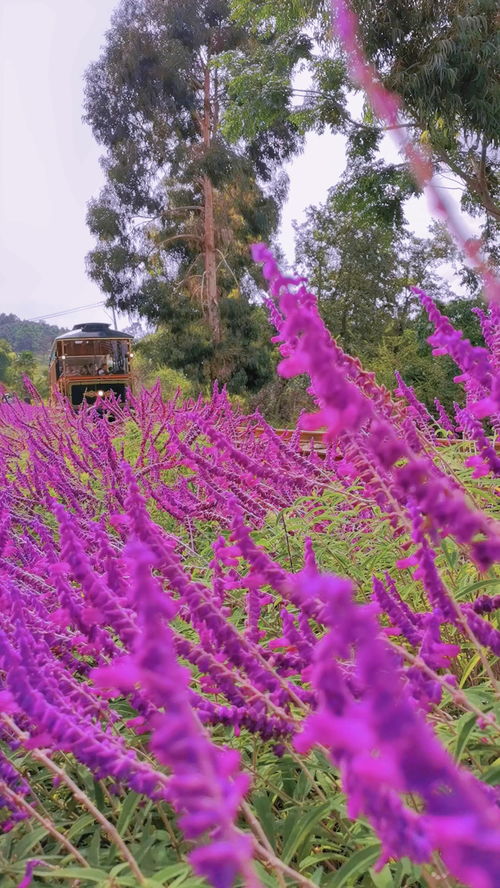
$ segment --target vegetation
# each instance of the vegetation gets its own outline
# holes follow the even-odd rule
[[[13,314],[0,314],[0,383],[3,389],[23,397],[28,396],[24,383],[24,377],[29,377],[42,397],[46,397],[48,393],[47,367],[50,350],[55,337],[64,331],[56,326],[40,322],[22,320]]]
[[[320,312],[329,330],[345,350],[359,357],[363,364],[377,373],[377,379],[389,388],[396,387],[394,371],[401,369],[408,384],[414,386],[419,398],[433,411],[436,396],[449,409],[453,409],[453,400],[457,395],[453,380],[455,370],[451,362],[435,363],[426,340],[430,330],[419,301],[412,288],[418,285],[438,302],[441,310],[452,318],[474,344],[484,344],[478,322],[471,309],[482,302],[471,296],[454,297],[444,273],[450,275],[455,259],[455,250],[443,225],[435,224],[429,238],[418,238],[409,229],[404,213],[404,201],[414,191],[406,172],[399,167],[366,162],[354,156],[339,184],[329,191],[325,205],[307,210],[305,223],[296,228],[296,244],[299,266],[318,298]]]
[[[113,304],[147,318],[158,330],[144,351],[150,373],[170,368],[185,375],[196,391],[206,391],[215,377],[251,403],[263,406],[268,416],[290,424],[307,398],[285,383],[277,411],[271,371],[275,362],[259,305],[260,280],[249,260],[248,245],[254,240],[270,240],[287,187],[282,162],[300,149],[307,131],[328,129],[348,135],[349,146],[348,170],[323,207],[312,208],[296,238],[300,269],[321,289],[322,313],[329,328],[347,348],[388,378],[400,347],[405,355],[412,342],[412,367],[430,354],[418,333],[418,310],[407,286],[416,283],[447,300],[448,286],[438,275],[440,260],[453,261],[471,295],[478,295],[478,279],[461,261],[441,232],[424,241],[415,238],[404,224],[404,202],[417,191],[404,164],[388,165],[379,153],[386,128],[367,107],[357,119],[350,110],[352,88],[337,46],[330,40],[329,5],[318,2],[281,3],[279,13],[267,2],[158,3],[153,0],[119,3],[100,59],[89,68],[86,79],[86,117],[105,152],[106,185],[99,198],[90,202],[88,221],[98,243],[88,258],[89,271]],[[489,0],[478,0],[466,14],[457,0],[434,9],[418,2],[410,11],[361,1],[355,4],[370,57],[379,65],[385,83],[404,97],[407,131],[429,147],[438,168],[460,180],[467,209],[482,214],[491,257],[496,257],[498,180],[495,156],[498,139],[499,101],[495,75],[493,5]],[[438,395],[449,404],[449,379],[440,375]],[[296,72],[307,70],[310,84],[299,88]],[[429,390],[420,385],[419,392],[430,407]],[[321,273],[321,255],[328,259]]]
[[[22,397],[29,397],[24,381],[27,376],[36,387],[38,392],[42,397],[46,397],[48,393],[47,362],[38,360],[30,351],[24,351],[18,354],[11,350],[9,343],[4,340],[0,340],[0,388],[2,392],[14,393]]]
[[[437,167],[452,173],[466,188],[466,203],[469,209],[475,206],[498,223],[500,219],[500,185],[498,159],[500,140],[499,110],[500,102],[497,7],[493,0],[475,0],[465,3],[460,0],[448,0],[435,6],[419,1],[410,7],[396,4],[387,9],[377,0],[355,0],[353,7],[360,17],[360,33],[365,50],[383,74],[386,85],[402,98],[410,125],[430,147]]]
[[[249,389],[270,377],[266,361],[250,356],[245,370],[246,350],[239,343],[239,328],[245,325],[250,351],[265,351],[256,302],[255,270],[250,263],[249,244],[256,239],[269,238],[276,228],[286,180],[277,164],[291,147],[272,131],[266,140],[241,142],[231,147],[221,132],[220,124],[227,98],[227,72],[219,62],[224,52],[236,47],[245,52],[247,33],[231,21],[229,5],[221,0],[161,3],[154,0],[128,0],[117,7],[101,58],[90,67],[86,77],[86,117],[105,152],[106,185],[100,197],[89,204],[88,223],[98,242],[88,259],[89,275],[99,283],[110,302],[121,309],[138,313],[161,325],[166,343],[176,342],[170,366],[208,384],[216,378],[238,389],[247,376]]]
[[[435,5],[418,0],[410,6],[403,3],[387,5],[377,0],[354,0],[352,7],[359,17],[361,39],[369,60],[374,62],[385,85],[402,98],[408,129],[429,147],[436,167],[451,173],[464,185],[467,207],[476,206],[492,220],[499,220],[499,173],[497,151],[500,140],[499,113],[497,8],[493,0],[451,0]],[[235,77],[232,84],[233,103],[227,116],[232,133],[247,133],[259,121],[288,111],[289,119],[303,128],[313,127],[345,132],[358,150],[371,154],[383,135],[384,128],[367,107],[361,121],[352,117],[346,96],[352,87],[347,78],[340,54],[334,51],[331,35],[330,4],[319,0],[284,0],[277,16],[275,6],[267,0],[235,0],[234,7],[238,21],[275,41],[273,50],[266,55],[268,89],[280,89],[280,101],[268,102],[261,92],[253,88],[259,75],[259,56],[255,66],[241,64],[239,53],[234,52]],[[296,91],[305,100],[297,110],[293,103],[295,67],[286,67],[290,44],[298,42],[310,51],[303,54],[312,80],[310,88]]]
[[[83,414],[20,404],[0,405],[0,451],[3,471],[14,493],[4,514],[2,551],[9,564],[0,620],[0,793],[2,888],[24,883],[89,886],[246,885],[364,888],[434,887],[436,871],[449,886],[495,887],[498,874],[499,813],[491,790],[498,778],[497,670],[499,594],[497,512],[498,459],[473,418],[485,386],[484,364],[427,301],[435,329],[433,342],[469,368],[465,381],[467,406],[456,414],[465,436],[443,448],[449,429],[437,426],[410,393],[394,401],[327,339],[319,314],[303,291],[294,295],[281,278],[278,327],[287,355],[279,370],[284,375],[308,373],[315,402],[333,440],[321,457],[300,450],[299,437],[283,442],[263,420],[240,414],[218,390],[209,399],[165,402],[157,389],[113,410],[114,423],[101,419],[91,407]],[[259,251],[272,285],[278,272],[269,254]],[[295,336],[299,312],[303,334]]]
[[[37,358],[44,360],[48,359],[53,341],[57,336],[64,332],[64,329],[41,321],[33,321],[23,320],[12,314],[0,313],[0,338],[8,342],[12,350],[17,353],[24,352],[30,352]]]
[[[467,298],[452,296],[438,272],[459,262],[443,225],[418,240],[405,222],[405,201],[416,192],[405,165],[388,164],[377,153],[383,125],[366,111],[359,122],[351,117],[342,55],[331,57],[325,5],[314,0],[203,2],[121,0],[101,57],[87,75],[87,117],[106,150],[107,187],[88,212],[98,242],[88,266],[113,303],[138,310],[155,328],[138,344],[136,366],[144,384],[125,403],[110,399],[74,412],[70,405],[0,401],[0,472],[3,479],[0,549],[0,888],[40,885],[162,888],[497,888],[500,883],[499,728],[500,599],[499,430],[500,402],[500,307],[475,299],[479,284],[500,295],[492,270],[477,259]],[[497,94],[486,65],[492,57],[493,10],[488,2],[391,5],[355,0],[370,58],[378,61],[385,84],[399,87],[408,108],[405,126],[466,183],[465,202],[485,211],[493,244],[495,126],[473,90],[479,85],[492,106]],[[278,215],[280,163],[310,128],[329,125],[349,135],[348,166],[341,180],[297,230],[297,254],[317,297],[301,277],[284,273],[266,243],[252,244],[252,266],[245,250],[252,236],[273,233]],[[338,0],[337,32],[356,70],[367,72],[348,7]],[[0,378],[14,380],[36,360],[0,340]],[[303,108],[293,108],[294,71],[306,59],[314,79]],[[370,77],[365,89],[385,119],[392,99]],[[300,412],[296,429],[280,434],[261,416],[264,409],[276,424]],[[265,309],[276,334],[268,346]],[[216,372],[228,385],[207,389]],[[428,179],[423,163],[416,174],[420,188]],[[272,379],[272,362],[279,352],[278,379]]]
[[[269,327],[263,310],[260,306],[251,304],[241,297],[226,299],[221,305],[221,317],[224,323],[224,344],[217,353],[218,376],[221,380],[225,380],[229,391],[235,394],[251,394],[259,389],[272,377],[274,370],[273,352],[269,340]],[[161,372],[167,367],[184,375],[196,391],[208,391],[210,386],[213,351],[213,343],[206,325],[201,323],[199,313],[190,301],[169,307],[169,320],[160,324],[158,330],[139,341],[136,347],[136,354],[142,355],[150,373]],[[167,305],[163,314],[167,315]]]

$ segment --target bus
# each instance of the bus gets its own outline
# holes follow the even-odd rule
[[[53,395],[58,392],[67,397],[75,409],[96,403],[97,398],[105,399],[113,394],[120,400],[125,399],[127,389],[132,389],[131,363],[133,356],[131,335],[111,329],[108,323],[82,323],[74,326],[72,330],[57,337],[54,341],[49,362],[49,374],[50,390]]]

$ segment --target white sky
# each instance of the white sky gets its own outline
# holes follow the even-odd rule
[[[89,63],[96,59],[117,0],[0,0],[0,311],[12,312],[26,319],[102,301],[101,291],[85,274],[84,257],[94,243],[85,223],[87,201],[98,193],[104,180],[98,162],[100,152],[88,127],[82,123],[82,74]],[[336,182],[345,164],[343,136],[310,135],[305,152],[288,166],[291,181],[289,199],[283,214],[281,241],[288,258],[293,259],[292,219],[301,219],[306,206],[324,201],[328,187]],[[53,320],[65,327],[89,318],[109,320],[102,308],[95,308]],[[425,233],[428,219],[424,203],[414,201],[409,214],[413,227],[419,235]]]

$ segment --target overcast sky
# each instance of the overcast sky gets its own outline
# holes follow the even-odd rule
[[[116,0],[0,0],[0,267],[1,311],[12,312],[25,319],[98,303],[103,297],[97,286],[85,275],[84,258],[93,243],[85,225],[86,205],[91,196],[97,195],[104,180],[99,166],[99,150],[88,127],[82,123],[82,75],[88,64],[98,56]],[[290,194],[283,215],[281,241],[290,259],[293,254],[292,219],[301,220],[305,207],[324,200],[328,187],[336,182],[345,164],[344,143],[342,136],[310,136],[306,151],[289,166]],[[90,317],[108,319],[100,307],[53,319],[55,323],[67,326]],[[424,233],[428,219],[423,204],[414,204],[410,211],[412,225],[419,234]]]

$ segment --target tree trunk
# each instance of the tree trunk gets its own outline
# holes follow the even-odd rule
[[[204,194],[204,251],[205,283],[207,318],[214,342],[220,342],[221,337],[219,303],[218,299],[215,236],[215,230],[213,196],[213,185],[206,175],[203,182]]]
[[[206,304],[207,320],[214,343],[220,342],[221,337],[219,304],[217,282],[217,271],[215,237],[214,199],[212,183],[206,174],[203,178],[204,208],[204,258],[205,274],[204,291],[206,295]],[[204,105],[203,128],[203,139],[206,150],[210,148],[212,132],[210,82],[210,70],[207,62],[204,78]]]

